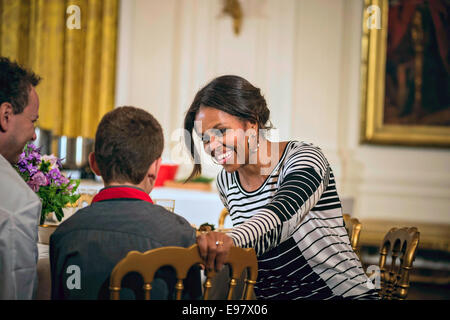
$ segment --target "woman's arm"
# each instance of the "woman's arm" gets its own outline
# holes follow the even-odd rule
[[[201,235],[197,238],[200,254],[205,260],[207,269],[213,269],[220,270],[232,245],[245,248],[253,247],[259,257],[290,237],[299,226],[305,214],[315,206],[327,188],[330,177],[330,169],[328,163],[319,148],[303,145],[297,148],[286,162],[281,177],[282,181],[279,188],[271,201],[245,222],[234,228],[228,233],[212,232]],[[225,196],[221,192],[221,199],[226,206]],[[218,185],[219,192],[222,189]]]
[[[289,171],[285,176],[279,188],[271,202],[258,211],[255,215],[240,225],[232,229],[228,234],[233,240],[235,246],[246,248],[250,247],[254,248],[258,256],[262,255],[290,237],[300,224],[304,215],[312,209],[320,199],[328,184],[329,174],[329,169],[328,165],[323,171],[319,168],[307,167],[302,166]]]

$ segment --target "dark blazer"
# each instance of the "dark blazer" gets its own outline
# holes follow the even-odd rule
[[[132,250],[143,252],[155,248],[167,246],[177,246],[188,247],[196,242],[196,235],[195,230],[184,218],[166,210],[162,207],[148,202],[136,199],[112,199],[93,203],[91,206],[81,209],[60,225],[50,238],[50,257],[52,280],[52,299],[109,299],[109,277],[114,266]],[[159,270],[153,284],[151,293],[152,299],[170,299],[174,298],[175,272],[171,269],[166,267]],[[122,289],[120,298],[127,299],[142,298],[142,278],[136,274],[130,274],[123,279],[122,287],[129,287],[130,289]],[[183,295],[184,299],[197,299],[201,294],[200,274],[198,266],[191,269],[185,284],[185,290]],[[77,283],[76,272],[80,275]]]

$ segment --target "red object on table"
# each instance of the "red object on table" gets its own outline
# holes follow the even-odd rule
[[[154,185],[155,187],[159,186],[163,186],[165,181],[170,181],[174,180],[177,171],[179,166],[176,164],[161,164],[156,180]]]

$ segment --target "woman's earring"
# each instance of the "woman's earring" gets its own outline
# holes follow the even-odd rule
[[[254,153],[258,151],[259,146],[259,142],[256,143],[256,147],[255,148],[251,148],[250,145],[250,137],[248,140],[248,148],[250,152]],[[252,135],[251,138],[255,139],[256,137],[256,135]]]

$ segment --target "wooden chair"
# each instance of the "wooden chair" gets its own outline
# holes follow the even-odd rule
[[[68,207],[76,208],[80,209],[89,205],[90,205],[95,195],[96,194],[81,193],[79,199],[73,204],[69,204]]]
[[[136,272],[142,275],[144,282],[143,288],[144,292],[145,300],[150,300],[151,283],[157,270],[164,266],[173,266],[176,271],[177,276],[176,291],[176,299],[180,301],[184,287],[183,286],[183,281],[187,276],[188,271],[193,265],[204,263],[199,254],[198,245],[195,244],[188,248],[176,247],[164,247],[155,249],[142,253],[135,251],[129,252],[125,258],[118,262],[111,274],[110,283],[110,300],[120,300],[121,281],[123,277],[130,272]],[[246,283],[242,299],[250,300],[253,292],[253,288],[257,278],[257,259],[254,249],[244,249],[236,247],[232,247],[225,263],[230,266],[232,273],[229,285],[228,295],[227,299],[231,299],[237,280],[246,268],[248,276],[244,283]],[[204,287],[204,294],[203,298],[207,300],[212,284],[211,279],[215,276],[215,272],[209,272]]]
[[[173,212],[174,212],[175,204],[175,200],[171,199],[153,199],[154,203],[158,205],[162,206],[167,210]]]
[[[350,214],[343,214],[344,221],[347,232],[348,233],[351,245],[352,248],[359,257],[359,244],[360,234],[362,226],[361,222],[357,219],[355,218],[351,218]]]
[[[226,218],[229,214],[228,210],[225,208],[224,207],[220,213],[218,223],[218,229],[224,229],[224,225],[225,221]]]
[[[420,234],[417,228],[413,227],[407,228],[391,228],[384,238],[381,246],[379,263],[381,280],[381,286],[380,295],[382,299],[390,299],[401,300],[406,299],[409,287],[409,276],[415,257],[419,241]]]

